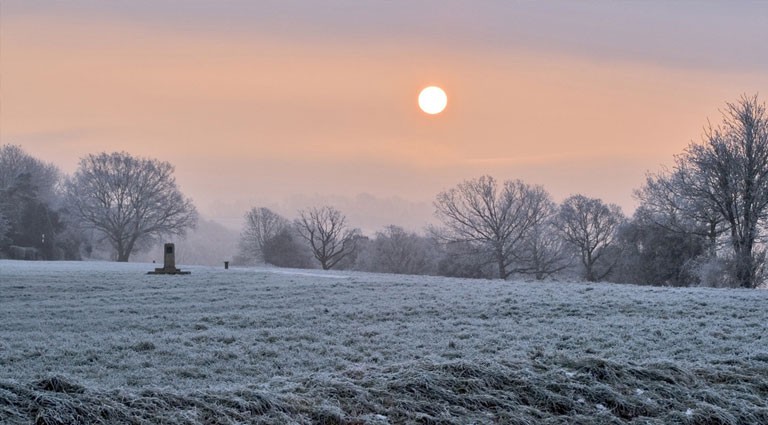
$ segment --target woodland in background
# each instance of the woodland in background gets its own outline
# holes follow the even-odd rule
[[[674,286],[713,286],[755,288],[763,284],[766,254],[764,237],[768,207],[768,115],[756,96],[745,96],[725,107],[720,125],[705,127],[701,143],[692,143],[675,158],[673,167],[649,175],[643,186],[634,193],[640,204],[632,217],[626,218],[618,206],[577,193],[557,205],[543,187],[518,180],[499,182],[489,175],[467,180],[437,195],[434,204],[438,224],[418,234],[391,224],[370,237],[350,225],[344,213],[327,204],[300,211],[293,222],[264,207],[255,207],[246,213],[236,265],[266,263],[281,267],[347,269],[377,272],[506,279],[512,276],[528,276],[535,279],[578,274],[586,280]],[[170,163],[120,153],[87,155],[73,176],[63,176],[56,166],[31,157],[16,145],[0,146],[0,257],[51,260],[87,258],[108,248],[114,260],[127,261],[132,253],[145,250],[163,236],[184,234],[198,222],[195,207],[177,188]]]

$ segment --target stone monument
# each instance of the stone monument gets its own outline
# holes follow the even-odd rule
[[[164,266],[161,268],[157,268],[153,271],[148,272],[148,274],[190,274],[190,271],[183,271],[175,267],[175,244],[171,243],[164,243]]]

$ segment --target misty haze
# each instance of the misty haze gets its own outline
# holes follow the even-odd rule
[[[768,6],[761,3],[577,2],[346,2],[169,0],[120,2],[0,0],[0,424],[768,424],[768,273],[768,114],[766,110]]]

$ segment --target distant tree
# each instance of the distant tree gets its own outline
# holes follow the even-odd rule
[[[267,241],[273,238],[284,229],[291,225],[290,221],[267,208],[262,207],[260,208],[254,207],[245,214],[245,224],[240,239],[240,245],[241,257],[248,258],[261,261],[265,261],[263,253],[264,247]]]
[[[299,217],[294,223],[299,234],[309,245],[314,256],[320,264],[323,270],[331,269],[355,250],[355,241],[359,236],[360,230],[348,228],[345,215],[335,208],[328,206],[323,206],[300,211]]]
[[[578,252],[585,271],[585,279],[590,282],[601,280],[609,274],[619,257],[614,255],[609,261],[604,261],[609,258],[607,254],[616,236],[617,228],[626,220],[618,205],[604,203],[599,199],[589,198],[582,195],[575,195],[566,199],[561,205],[556,224],[566,242],[573,246]]]
[[[265,241],[262,252],[264,262],[279,267],[302,268],[313,268],[313,259],[312,254],[308,247],[301,242],[301,238],[294,227],[290,225],[283,228],[275,235]]]
[[[435,202],[436,214],[444,226],[437,233],[446,242],[471,247],[473,251],[484,254],[475,257],[488,259],[496,264],[499,278],[505,279],[515,271],[516,252],[527,235],[539,220],[549,199],[548,195],[542,187],[528,185],[519,180],[505,182],[500,188],[493,177],[483,176],[477,179],[464,181],[454,188],[438,194]]]
[[[146,158],[138,158],[124,152],[108,154],[88,155],[80,160],[78,169],[66,185],[67,198],[70,211],[82,226],[98,230],[106,237],[115,252],[117,261],[126,262],[134,249],[145,245],[149,239],[163,235],[182,235],[197,222],[197,212],[191,200],[184,197],[178,188],[173,174],[174,168],[170,163]]]
[[[439,259],[437,243],[434,239],[422,236],[412,232],[408,232],[401,227],[393,225],[388,225],[381,231],[376,233],[375,238],[368,244],[364,254],[365,262],[364,269],[368,271],[401,274],[432,274],[437,272],[437,263]]]
[[[735,103],[726,103],[722,123],[717,127],[710,127],[705,130],[703,143],[689,145],[684,153],[676,158],[675,171],[681,181],[680,191],[676,194],[700,207],[702,211],[715,212],[725,226],[732,252],[732,277],[738,287],[755,288],[762,282],[765,252],[760,243],[760,235],[768,217],[768,117],[764,103],[759,102],[756,95],[751,97],[743,96]]]

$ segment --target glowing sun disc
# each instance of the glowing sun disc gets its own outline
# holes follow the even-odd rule
[[[418,99],[418,103],[421,110],[428,114],[437,114],[443,111],[447,104],[447,95],[442,89],[436,86],[430,86],[423,89],[420,93]]]

